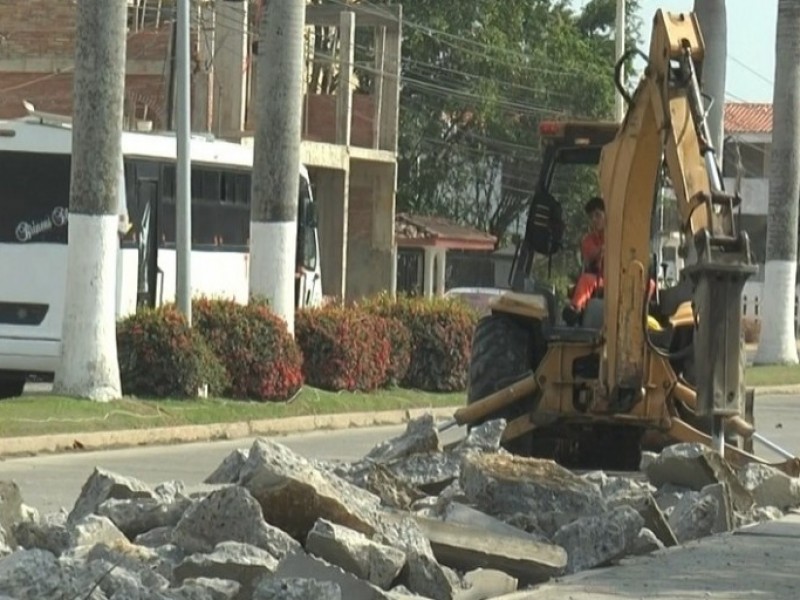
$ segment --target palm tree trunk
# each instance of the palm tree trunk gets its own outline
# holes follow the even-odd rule
[[[80,0],[77,5],[75,65],[73,89],[74,109],[68,235],[67,280],[63,321],[61,359],[55,374],[54,389],[56,393],[101,401],[121,397],[121,388],[117,354],[115,313],[117,237],[121,159],[121,139],[123,110],[127,8],[125,0]]]
[[[796,284],[798,229],[798,200],[800,196],[800,4],[795,0],[779,0],[776,34],[776,50],[773,127],[770,164],[769,200],[767,226],[767,243],[761,337],[755,362],[759,364],[798,364],[794,322]]]
[[[694,0],[694,10],[698,19],[706,50],[701,84],[704,92],[714,99],[708,114],[708,123],[711,136],[711,141],[716,151],[718,165],[722,165],[724,130],[724,113],[726,78],[727,42],[727,20],[725,0]]]

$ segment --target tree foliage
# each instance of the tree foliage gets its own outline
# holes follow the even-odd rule
[[[567,2],[552,0],[472,0],[446,1],[406,0],[402,2],[404,19],[400,129],[398,210],[447,216],[457,221],[479,227],[502,239],[512,225],[524,215],[539,168],[538,125],[541,119],[575,117],[604,120],[612,117],[614,86],[613,81],[615,0],[592,0],[579,12]],[[628,2],[631,19],[637,2]],[[636,24],[630,22],[629,32],[636,30]],[[628,44],[638,43],[631,35]]]

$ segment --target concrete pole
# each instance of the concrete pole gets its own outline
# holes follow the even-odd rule
[[[177,8],[177,45],[176,49],[177,75],[176,81],[177,93],[177,109],[176,114],[177,130],[176,207],[176,297],[178,307],[191,325],[192,319],[191,292],[191,168],[190,145],[191,134],[190,121],[191,112],[190,89],[190,42],[189,38],[190,28],[190,0],[179,0]]]
[[[60,362],[55,370],[54,393],[105,402],[121,396],[121,390],[116,341],[116,281],[120,174],[122,157],[121,145],[125,75],[127,4],[125,0],[81,0],[77,5],[75,55],[73,86],[74,107],[72,137],[72,160],[68,226],[68,253]]]
[[[306,4],[304,0],[285,0],[265,3],[261,21],[257,63],[258,79],[252,184],[250,266],[249,284],[251,296],[266,297],[275,313],[286,321],[289,331],[294,334],[296,248],[300,158],[303,55],[303,37]]]
[[[625,51],[626,15],[626,0],[617,0],[616,5],[615,46],[615,56],[617,61],[621,58]],[[622,96],[617,89],[615,96],[615,120],[620,123],[624,117],[624,101]],[[625,80],[623,73],[623,81]]]

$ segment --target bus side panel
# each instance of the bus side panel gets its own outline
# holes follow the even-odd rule
[[[60,343],[64,306],[64,292],[66,285],[67,245],[44,243],[22,244],[0,244],[0,279],[3,283],[1,301],[4,308],[0,313],[0,369],[35,371],[48,371],[55,366],[60,350]],[[26,316],[40,309],[26,307],[26,305],[40,305],[45,314],[42,319],[26,320]]]
[[[248,254],[244,251],[193,250],[191,256],[191,281],[193,297],[203,296],[230,299],[246,304],[248,297]],[[172,249],[160,248],[158,258],[159,269],[164,275],[159,277],[159,286],[158,293],[162,303],[171,303],[175,301],[176,285],[176,251]]]

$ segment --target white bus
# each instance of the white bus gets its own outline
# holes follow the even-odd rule
[[[0,398],[19,395],[29,374],[52,376],[59,358],[66,282],[67,236],[72,134],[69,119],[34,112],[30,116],[0,122],[0,344]],[[170,134],[125,131],[122,138],[124,182],[121,204],[131,226],[120,234],[116,294],[118,319],[136,311],[138,307],[150,307],[174,301],[176,284],[175,207],[176,136]],[[253,147],[194,135],[191,142],[192,232],[191,274],[193,294],[248,301],[251,172]],[[301,165],[298,224],[296,305],[318,305],[322,299],[316,212],[307,169]]]

